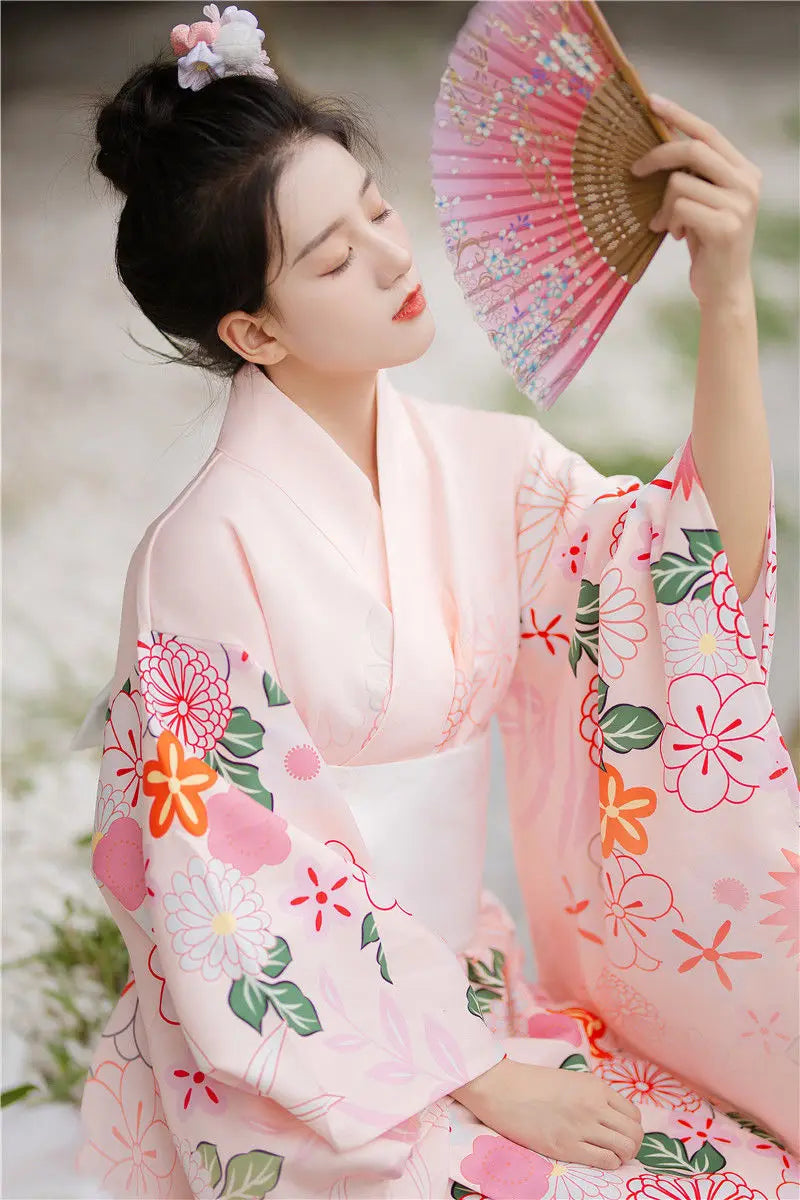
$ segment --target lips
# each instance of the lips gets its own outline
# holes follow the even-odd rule
[[[416,299],[421,289],[421,282],[408,294],[400,307],[395,314],[395,317],[401,315],[406,308]]]

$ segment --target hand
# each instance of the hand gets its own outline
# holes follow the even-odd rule
[[[690,285],[701,306],[734,300],[749,294],[751,287],[751,256],[763,175],[760,169],[746,158],[712,125],[674,102],[650,97],[653,111],[674,127],[689,135],[688,139],[676,139],[652,148],[630,168],[637,177],[658,170],[669,170],[670,174],[661,208],[650,224],[651,229],[668,231],[678,240],[686,239],[691,258]],[[697,175],[681,170],[684,166]]]
[[[639,1109],[594,1074],[520,1063],[505,1058],[476,1079],[452,1092],[453,1096],[491,1129],[512,1141],[533,1151],[557,1160],[613,1170],[635,1157],[642,1143],[643,1133]]]

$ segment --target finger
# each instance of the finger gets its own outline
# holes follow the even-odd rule
[[[740,171],[715,149],[703,142],[692,140],[678,140],[667,143],[662,143],[649,151],[637,161],[637,177],[656,171],[663,170],[672,171],[682,167],[686,168],[710,182],[721,186],[734,188],[740,185]]]
[[[653,106],[653,111],[682,131],[705,142],[716,150],[733,165],[738,166],[746,165],[747,160],[726,137],[719,132],[714,125],[686,109],[670,98],[657,106]]]
[[[717,243],[734,236],[740,220],[736,213],[729,209],[722,210],[712,209],[687,198],[678,197],[669,216],[668,228],[673,237],[680,240],[685,236],[686,230],[690,230],[706,243]]]
[[[575,1161],[604,1170],[614,1171],[619,1169],[622,1163],[619,1157],[612,1151],[587,1142],[579,1142],[576,1147],[576,1156]]]
[[[643,1129],[640,1122],[609,1108],[608,1115],[600,1118],[600,1124],[612,1129],[629,1140],[635,1147],[634,1154],[637,1153],[643,1139]]]
[[[625,1116],[626,1116],[641,1125],[641,1113],[639,1107],[634,1103],[623,1096],[617,1091],[612,1088],[606,1098],[609,1105]]]
[[[588,1143],[612,1152],[619,1158],[620,1162],[624,1162],[632,1160],[638,1151],[639,1146],[636,1140],[617,1130],[603,1124],[599,1123],[585,1138]]]

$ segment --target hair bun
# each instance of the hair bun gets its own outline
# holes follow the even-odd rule
[[[95,134],[98,145],[95,162],[97,170],[127,197],[140,175],[143,160],[155,143],[154,134],[172,122],[182,97],[176,67],[155,62],[144,66],[135,71],[112,99],[102,101],[96,121]]]

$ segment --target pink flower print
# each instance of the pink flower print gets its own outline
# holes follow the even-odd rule
[[[140,708],[141,696],[138,691],[131,692],[119,691],[112,701],[109,719],[105,725],[102,765],[103,778],[107,779],[113,788],[121,790],[125,799],[135,808],[139,799],[144,767],[142,752],[143,718]]]
[[[713,897],[719,903],[727,905],[736,911],[742,911],[746,906],[749,900],[749,891],[740,880],[729,877],[715,880],[712,890]]]
[[[699,673],[711,678],[728,673],[738,674],[745,670],[745,663],[739,652],[735,636],[720,625],[716,609],[710,600],[685,600],[666,608],[660,620],[666,673],[671,676]]]
[[[668,883],[658,875],[645,873],[632,857],[613,854],[606,862],[604,871],[606,936],[610,962],[622,970],[634,966],[647,970],[655,970],[661,962],[646,952],[644,948],[652,922],[662,919],[673,909],[673,892]]]
[[[312,860],[305,858],[296,865],[297,885],[283,895],[282,902],[294,908],[302,908],[312,936],[328,931],[336,920],[335,913],[344,918],[350,918],[353,912],[339,901],[344,894],[341,890],[350,882],[350,874],[335,867],[329,872],[323,872]]]
[[[546,1011],[533,1014],[527,1021],[527,1037],[559,1040],[580,1048],[583,1044],[581,1029],[577,1021],[568,1015]]]
[[[781,1032],[776,1023],[781,1021],[781,1015],[778,1011],[774,1012],[767,1018],[762,1018],[752,1010],[748,1010],[746,1015],[751,1023],[749,1028],[740,1036],[744,1039],[756,1038],[760,1040],[763,1049],[768,1055],[786,1049],[778,1043],[785,1043],[791,1040],[788,1034]]]
[[[96,878],[109,889],[126,909],[132,912],[139,908],[147,895],[142,840],[142,828],[133,817],[122,817],[111,822],[107,832],[99,837],[95,843],[92,858],[92,871]]]
[[[630,556],[628,561],[632,568],[641,572],[649,572],[650,564],[654,556],[653,545],[660,536],[659,531],[654,530],[651,520],[643,519],[636,526],[636,532],[639,537],[639,546]]]
[[[612,567],[601,576],[599,595],[598,663],[601,667],[600,674],[607,680],[617,679],[622,676],[625,662],[634,659],[638,652],[638,644],[647,638],[647,630],[640,618],[644,612],[644,605],[637,599],[634,589],[622,583],[623,576],[620,568]]]
[[[720,959],[725,958],[733,960],[758,959],[763,957],[761,953],[750,951],[730,951],[722,952],[718,948],[727,937],[731,929],[731,920],[726,920],[718,929],[710,947],[705,947],[693,937],[678,929],[672,929],[674,935],[700,952],[681,963],[678,968],[679,973],[683,973],[694,968],[704,959],[713,963],[720,981],[727,990],[732,991],[733,985],[728,975],[720,963]]]
[[[764,716],[759,683],[745,683],[735,674],[722,675],[713,680],[698,674],[679,676],[670,683],[667,696],[668,720],[659,743],[666,790],[678,793],[681,803],[692,812],[708,812],[723,802],[744,803],[753,795],[763,759],[764,729],[771,715]]]
[[[231,705],[227,682],[219,673],[206,652],[175,638],[163,642],[157,642],[146,652],[140,652],[139,663],[141,692],[148,712],[155,717],[160,727],[173,733],[191,756],[203,757],[208,750],[212,750],[225,731],[231,716]]]
[[[763,762],[759,774],[757,785],[762,788],[768,789],[772,787],[787,774],[793,774],[794,768],[784,739],[773,715],[763,733],[765,741]]]
[[[570,579],[575,578],[580,579],[583,572],[588,544],[589,534],[588,528],[584,527],[581,531],[577,531],[568,541],[564,543],[555,557],[563,575]]]
[[[789,871],[769,872],[770,877],[781,886],[779,890],[760,895],[760,899],[764,899],[777,906],[778,910],[761,920],[760,924],[769,925],[786,926],[776,942],[788,941],[787,957],[796,956],[800,953],[800,854],[782,847],[781,852],[789,866]]]
[[[658,1065],[641,1059],[624,1057],[600,1062],[596,1068],[601,1077],[629,1100],[635,1103],[647,1102],[664,1109],[696,1112],[703,1103],[702,1097]]]
[[[170,36],[170,44],[176,56],[180,57],[186,55],[200,40],[211,46],[219,35],[221,27],[219,22],[200,21],[191,25],[179,24],[173,27]]]
[[[222,1113],[225,1108],[224,1100],[215,1081],[194,1066],[190,1069],[180,1062],[168,1068],[167,1079],[169,1084],[180,1093],[183,1112],[198,1111],[209,1113]]]
[[[300,745],[291,748],[286,754],[284,760],[284,766],[288,774],[296,780],[305,781],[311,780],[319,774],[321,767],[321,762],[319,756],[312,745]]]
[[[473,1140],[471,1152],[461,1160],[460,1169],[465,1178],[474,1183],[489,1196],[545,1196],[552,1165],[548,1159],[498,1134],[476,1136]]]
[[[105,1191],[114,1196],[131,1195],[165,1198],[172,1194],[173,1174],[176,1163],[176,1150],[169,1130],[162,1116],[161,1104],[152,1070],[141,1058],[130,1060],[122,1068],[116,1061],[104,1060],[85,1084],[84,1118],[90,1139],[80,1151],[81,1166],[93,1172],[102,1171],[101,1183]]]
[[[274,866],[284,862],[291,852],[291,843],[286,820],[236,787],[210,796],[206,804],[208,823],[208,844],[210,852],[218,859],[239,869],[243,874],[250,875],[263,866]]]
[[[112,822],[117,819],[130,816],[130,804],[124,798],[124,793],[114,788],[109,784],[103,784],[102,777],[98,782],[91,846],[92,854],[101,837],[107,833]]]
[[[710,1174],[690,1176],[659,1175],[651,1173],[628,1180],[627,1200],[768,1200],[763,1193],[750,1187],[741,1176],[733,1172],[723,1172]]]
[[[173,1133],[173,1138],[181,1163],[186,1180],[190,1187],[192,1197],[202,1200],[213,1200],[216,1190],[211,1181],[211,1175],[203,1161],[200,1151],[192,1149],[188,1139],[176,1137]]]
[[[731,1144],[731,1139],[713,1131],[714,1117],[708,1116],[704,1118],[698,1114],[693,1120],[683,1117],[677,1118],[675,1122],[677,1138],[686,1146],[687,1153],[690,1158],[699,1149],[710,1142],[714,1144]]]
[[[716,609],[720,626],[727,632],[735,635],[738,650],[742,657],[752,660],[756,658],[748,635],[746,619],[743,612],[739,595],[731,575],[728,559],[724,550],[718,550],[711,560],[712,581],[711,586],[711,599]],[[759,631],[754,631],[754,640],[757,644]]]

